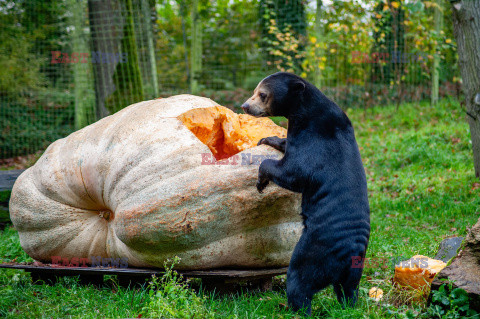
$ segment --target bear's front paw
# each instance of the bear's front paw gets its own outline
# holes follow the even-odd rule
[[[258,143],[257,142],[257,146],[262,145],[267,145],[272,147],[284,153],[285,153],[286,147],[286,138],[280,138],[276,136],[270,136],[272,137],[268,137],[260,139]]]
[[[268,138],[262,138],[262,140],[261,138],[257,144],[257,146],[264,144],[269,145],[266,143],[267,139]]]
[[[258,177],[260,178],[257,180],[256,186],[259,193],[263,193],[263,191],[269,183],[269,180],[267,179],[262,178]]]

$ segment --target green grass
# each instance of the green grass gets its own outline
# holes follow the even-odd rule
[[[474,176],[469,131],[459,104],[448,100],[444,100],[435,109],[426,104],[401,105],[397,112],[394,107],[374,108],[366,113],[362,110],[346,110],[353,123],[367,173],[371,210],[371,222],[372,230],[367,257],[401,258],[406,259],[416,254],[434,257],[438,246],[442,239],[454,235],[465,236],[468,227],[474,224],[480,216],[480,183]],[[241,292],[235,295],[220,296],[205,292],[196,292],[174,281],[167,281],[135,290],[118,287],[111,278],[105,288],[99,288],[80,286],[75,279],[66,280],[54,286],[33,285],[28,275],[20,271],[0,270],[0,316],[29,318],[46,317],[102,317],[111,318],[164,315],[170,313],[171,317],[188,318],[190,309],[197,309],[202,315],[196,317],[231,318],[300,318],[282,305],[286,304],[285,282],[278,280],[277,289],[270,292]],[[343,310],[338,304],[330,288],[318,293],[313,302],[313,315],[317,317],[336,318],[425,318],[429,316],[424,300],[410,302],[406,299],[413,296],[392,287],[393,267],[365,269],[361,284],[360,299],[356,308]],[[21,250],[16,231],[7,227],[0,235],[0,260],[30,261],[29,257]],[[385,293],[384,301],[377,303],[367,297],[368,290],[375,286],[381,287]]]

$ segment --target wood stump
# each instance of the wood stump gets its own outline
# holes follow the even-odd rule
[[[437,290],[442,284],[451,283],[453,288],[459,288],[463,289],[469,294],[470,302],[470,308],[480,312],[480,218],[467,235],[460,251],[453,261],[436,276],[432,283],[431,290]]]

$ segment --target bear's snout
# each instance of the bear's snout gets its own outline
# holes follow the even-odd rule
[[[268,116],[268,112],[263,108],[263,105],[260,105],[256,103],[255,102],[251,103],[247,101],[241,107],[245,113],[256,117],[261,117]]]
[[[250,105],[246,102],[245,103],[241,105],[241,107],[245,113],[249,114]]]

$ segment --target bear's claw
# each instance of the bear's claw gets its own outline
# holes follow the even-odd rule
[[[259,193],[263,193],[263,191],[269,183],[269,181],[267,180],[262,181],[259,179],[256,184],[257,189]]]

